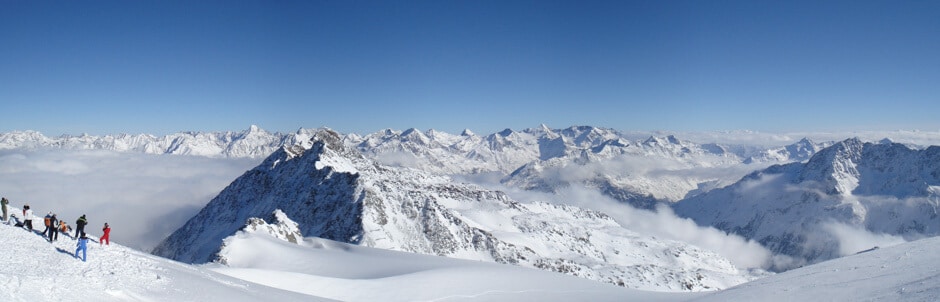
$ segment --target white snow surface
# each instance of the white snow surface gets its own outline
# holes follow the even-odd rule
[[[940,301],[940,252],[940,238],[933,237],[890,247],[871,250],[854,255],[828,261],[778,274],[691,300],[696,302],[719,301],[910,301]]]
[[[682,301],[698,295],[692,294],[651,292],[629,289],[570,276],[514,266],[369,248],[312,237],[306,238],[297,245],[260,232],[241,232],[226,239],[226,247],[219,253],[229,261],[227,266],[213,264],[205,265],[215,271],[234,277],[287,290],[345,301],[621,301],[625,300],[660,301]]]
[[[940,296],[940,254],[934,252],[940,248],[940,238],[930,238],[886,248],[875,248],[858,254],[804,267],[743,284],[726,290],[706,293],[669,293],[641,291],[592,282],[583,279],[513,266],[391,251],[346,244],[318,238],[306,238],[296,245],[262,232],[240,232],[226,239],[227,246],[222,252],[230,261],[228,266],[207,265],[217,272],[278,288],[345,301],[693,301],[936,301]]]
[[[41,219],[33,225],[39,225],[33,232],[12,225],[0,224],[0,281],[0,300],[5,301],[330,301],[316,296],[277,289],[230,277],[201,267],[188,265],[151,255],[125,247],[115,242],[101,247],[93,236],[88,242],[87,263],[74,257],[77,241],[62,233],[57,241],[50,243],[40,233],[43,228]]]

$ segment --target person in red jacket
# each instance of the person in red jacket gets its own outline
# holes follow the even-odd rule
[[[110,245],[109,235],[111,230],[111,229],[108,223],[105,223],[103,229],[103,235],[100,237],[99,242],[100,246],[102,244]]]

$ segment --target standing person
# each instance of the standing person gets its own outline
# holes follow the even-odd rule
[[[109,245],[110,243],[109,236],[111,229],[108,223],[105,223],[103,229],[103,234],[99,239],[99,245],[104,244]]]
[[[83,214],[76,222],[76,234],[75,238],[77,238],[81,235],[85,233],[84,230],[85,225],[87,224],[87,220],[85,215]]]
[[[24,226],[28,228],[29,232],[33,230],[32,221],[33,216],[33,212],[28,204],[27,204],[23,206]]]
[[[4,197],[3,196],[1,200],[0,198],[0,204],[2,204],[2,218],[5,223],[6,221],[8,225],[9,224],[8,215],[8,208],[9,200]]]
[[[49,239],[50,243],[51,242],[57,241],[58,234],[59,232],[58,230],[60,226],[58,219],[56,214],[52,214],[50,222]]]
[[[44,237],[45,236],[50,235],[49,231],[51,223],[52,212],[49,212],[44,218],[44,222],[45,228],[42,233]]]
[[[88,238],[84,232],[81,232],[77,244],[77,248],[75,252],[75,257],[78,258],[78,252],[80,251],[82,252],[82,256],[81,258],[84,263],[86,261],[87,253],[87,242]]]

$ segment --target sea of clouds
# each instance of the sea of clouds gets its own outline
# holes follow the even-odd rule
[[[181,226],[238,176],[257,165],[261,159],[232,159],[169,155],[155,155],[95,150],[40,149],[36,150],[0,150],[0,195],[10,199],[14,214],[25,204],[29,204],[39,220],[33,224],[43,230],[41,217],[51,212],[74,227],[75,222],[79,216],[86,215],[89,223],[85,230],[89,235],[100,236],[103,225],[107,222],[112,227],[111,238],[114,242],[148,252],[170,233]]]

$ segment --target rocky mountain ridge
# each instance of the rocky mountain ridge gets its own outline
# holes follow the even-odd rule
[[[274,153],[255,169],[247,172],[224,190],[193,218],[153,250],[154,254],[189,263],[221,261],[217,256],[225,239],[248,227],[255,229],[264,224],[257,220],[278,216],[277,221],[295,221],[297,232],[303,235],[386,249],[519,265],[559,272],[633,288],[694,291],[724,288],[754,278],[751,273],[737,269],[727,260],[713,253],[683,243],[647,237],[620,227],[614,220],[602,213],[569,206],[537,202],[519,203],[502,193],[467,184],[456,183],[450,178],[408,168],[384,166],[369,159],[346,145],[336,132],[320,131],[315,134],[309,147],[300,146],[286,147]],[[281,228],[260,228],[287,234],[295,233]]]

